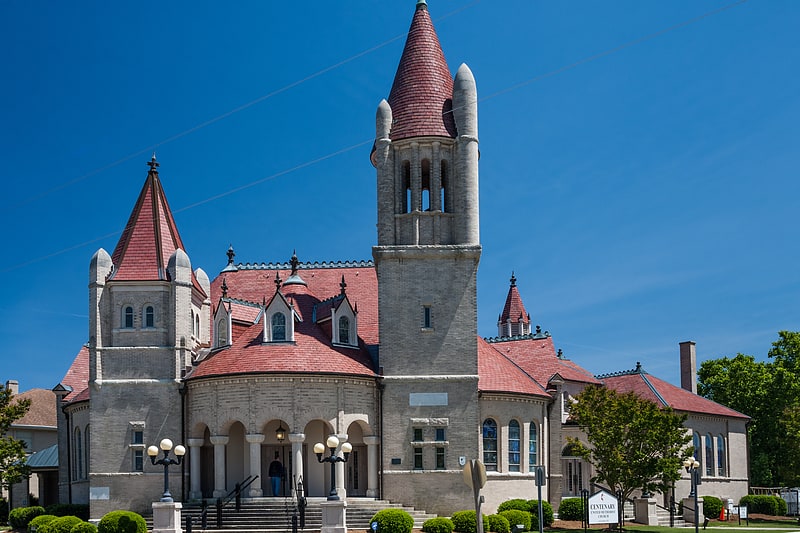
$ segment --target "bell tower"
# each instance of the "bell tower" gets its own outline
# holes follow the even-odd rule
[[[459,458],[477,459],[479,438],[476,275],[481,252],[479,236],[478,181],[477,93],[473,75],[465,64],[452,79],[424,0],[419,0],[389,97],[378,105],[376,121],[376,139],[371,159],[377,170],[378,242],[373,251],[378,280],[380,343],[379,359],[384,381],[384,404],[393,406],[389,413],[384,412],[383,435],[385,498],[412,493],[423,495],[436,486],[439,494],[451,494],[457,499],[470,497],[461,480]]]

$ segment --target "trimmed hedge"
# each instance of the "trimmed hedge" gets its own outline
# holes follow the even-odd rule
[[[473,510],[461,510],[453,513],[451,519],[454,525],[454,531],[461,533],[475,533],[477,529],[477,525],[476,512]],[[482,515],[484,533],[488,531],[488,521],[486,515]]]
[[[35,530],[37,531],[41,528],[46,524],[54,520],[59,517],[52,514],[44,514],[35,517],[31,519],[27,527],[27,532],[31,533]]]
[[[554,514],[552,506],[550,505],[548,501],[542,500],[542,508],[544,516],[544,527],[548,527],[551,526],[554,520]],[[528,500],[528,504],[530,505],[530,511],[533,516],[532,525],[532,529],[538,529],[538,500]]]
[[[532,516],[529,512],[516,509],[510,509],[499,512],[498,514],[506,519],[509,523],[509,527],[519,525],[523,525],[524,527],[523,531],[530,531],[532,523]]]
[[[146,523],[142,516],[131,511],[117,510],[108,513],[102,517],[98,525],[98,533],[148,533]]]
[[[723,506],[722,500],[716,497],[712,496],[702,496],[703,502],[703,511],[706,518],[713,519],[718,519]]]
[[[376,513],[369,522],[377,522],[378,526],[377,533],[411,533],[414,525],[413,517],[407,512],[401,509],[385,509]],[[100,533],[105,533],[101,531]]]
[[[583,520],[584,516],[583,515],[584,512],[582,498],[567,498],[562,500],[559,506],[558,516],[560,520],[577,521]]]
[[[512,510],[512,509],[530,512],[530,505],[527,500],[523,499],[512,499],[503,502],[499,505],[497,510],[498,514],[503,511]]]
[[[62,503],[60,504],[52,504],[45,507],[45,513],[57,516],[76,516],[87,522],[89,518],[89,504],[74,504]]]
[[[497,514],[487,516],[488,528],[490,532],[499,533],[510,533],[511,529],[509,521],[504,516]]]
[[[422,531],[426,533],[452,533],[454,529],[454,524],[448,517],[435,517],[425,521],[422,526]]]
[[[33,506],[29,507],[23,507],[12,509],[9,514],[8,524],[14,529],[26,529],[30,521],[37,516],[45,514],[44,508],[40,506]]]
[[[64,517],[59,517],[44,524],[37,530],[37,533],[69,533],[73,526],[74,526],[84,521],[75,516],[62,516]]]
[[[741,498],[739,504],[741,506],[747,505],[748,513],[757,513],[775,516],[784,516],[787,512],[787,506],[785,500],[776,496],[768,495],[748,495]]]
[[[83,521],[73,526],[69,533],[97,533],[97,528],[94,524],[87,522]]]

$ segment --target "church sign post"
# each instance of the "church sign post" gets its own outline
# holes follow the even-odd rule
[[[480,495],[480,491],[486,483],[487,479],[485,467],[483,463],[479,460],[468,460],[465,465],[463,471],[464,480],[465,484],[473,489],[474,502],[476,513],[476,533],[483,533],[483,523],[481,511],[481,505],[483,502],[483,496]]]
[[[588,503],[588,521],[589,525],[600,524],[614,524],[618,523],[618,517],[619,503],[616,497],[607,491],[600,491],[589,497]]]

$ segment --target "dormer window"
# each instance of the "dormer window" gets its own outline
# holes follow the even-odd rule
[[[271,321],[272,341],[286,341],[286,318],[284,314],[280,312],[275,312],[277,313],[272,314],[270,321]]]
[[[350,322],[349,317],[345,316],[339,317],[339,342],[343,344],[350,344]]]
[[[122,314],[122,321],[121,328],[132,329],[134,326],[134,310],[132,306],[124,306]]]
[[[227,326],[227,322],[226,317],[222,317],[217,321],[216,328],[216,346],[219,347],[224,346],[228,343]]]

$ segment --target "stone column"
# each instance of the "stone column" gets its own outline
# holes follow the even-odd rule
[[[250,470],[249,474],[252,479],[260,478],[261,472],[261,444],[265,439],[265,434],[247,434],[245,437],[246,442],[249,443]],[[261,482],[252,482],[247,491],[248,496],[254,498],[263,496],[263,492],[261,488]]]
[[[368,482],[366,494],[367,497],[377,498],[379,496],[378,483],[378,446],[380,443],[380,437],[376,436],[367,436],[363,438],[364,442],[367,446],[368,476]]]
[[[189,500],[202,499],[200,465],[201,461],[201,448],[204,443],[204,439],[190,438],[186,440],[189,447],[190,473],[190,487]]]
[[[225,458],[226,446],[230,438],[226,435],[224,436],[211,436],[210,441],[214,446],[214,486],[213,497],[218,498],[226,496],[227,492],[226,487],[226,477]]]
[[[289,433],[288,438],[292,445],[293,469],[293,473],[292,496],[295,496],[294,491],[296,486],[299,489],[301,480],[304,488],[304,496],[307,491],[305,487],[306,482],[303,480],[304,462],[303,460],[302,445],[305,440],[305,434],[301,433]]]

